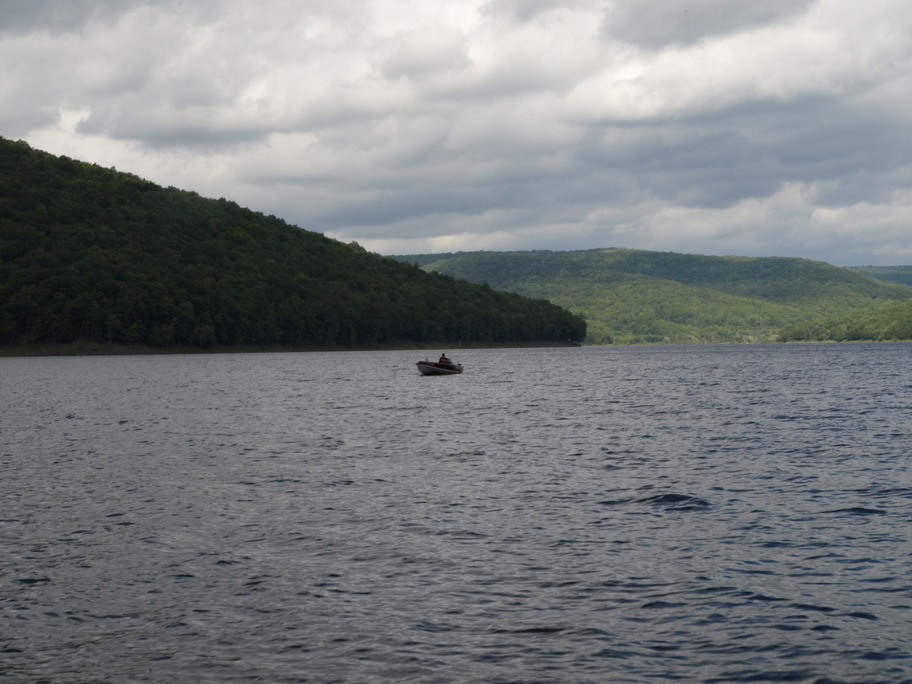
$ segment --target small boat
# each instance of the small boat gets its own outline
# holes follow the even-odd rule
[[[445,355],[441,355],[440,359],[436,362],[426,359],[416,363],[418,370],[421,375],[440,375],[461,374],[463,371],[463,366],[448,359]]]

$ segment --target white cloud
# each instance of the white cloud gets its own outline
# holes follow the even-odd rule
[[[160,182],[232,200],[382,252],[451,249],[627,246],[707,253],[793,254],[842,262],[886,262],[912,245],[900,229],[908,208],[912,74],[912,16],[900,0],[735,3],[728,0],[700,0],[682,5],[671,0],[499,0],[447,3],[440,0],[265,0],[255,3],[232,0],[98,2],[77,1],[21,3],[0,33],[1,90],[0,133],[55,152],[127,170]]]

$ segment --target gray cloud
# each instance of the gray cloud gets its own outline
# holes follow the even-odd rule
[[[89,21],[110,19],[142,3],[142,0],[117,0],[117,2],[100,2],[96,0],[0,0],[0,34],[16,34],[26,31],[66,32],[79,30]]]
[[[677,3],[666,0],[616,0],[607,10],[601,28],[606,37],[633,43],[649,48],[658,48],[674,44],[687,45],[709,38],[754,29],[758,27],[783,21],[807,10],[814,0],[765,0],[761,2],[734,2],[730,0],[692,0]]]

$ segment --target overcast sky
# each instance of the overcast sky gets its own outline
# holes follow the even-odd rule
[[[157,182],[228,200],[382,254],[477,250],[629,248],[722,255],[800,256],[842,265],[912,264],[912,12],[907,0],[184,0],[0,0],[0,135],[45,150],[129,172]]]

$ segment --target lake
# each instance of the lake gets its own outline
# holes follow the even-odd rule
[[[614,347],[444,351],[467,368],[463,376],[421,377],[414,362],[442,351],[23,358],[0,358],[0,502],[0,682],[257,681],[268,682],[912,682],[912,344],[873,344]]]

